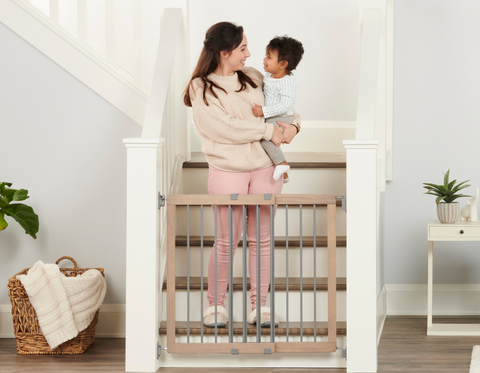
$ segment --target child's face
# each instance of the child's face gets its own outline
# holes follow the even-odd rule
[[[278,51],[276,50],[267,50],[266,55],[263,61],[264,65],[264,71],[270,73],[274,76],[281,75],[285,72],[284,61],[278,61]]]

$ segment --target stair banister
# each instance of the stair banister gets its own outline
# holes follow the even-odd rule
[[[183,9],[166,8],[164,12],[162,25],[151,89],[146,111],[142,137],[123,139],[127,150],[127,241],[126,316],[126,372],[154,372],[161,366],[157,354],[159,339],[158,329],[160,324],[162,305],[161,290],[165,269],[165,233],[166,229],[165,208],[159,209],[158,202],[158,193],[167,194],[170,189],[176,189],[172,183],[177,179],[173,173],[181,167],[182,158],[177,157],[179,150],[183,153],[186,148],[186,119],[182,127],[183,113],[178,114],[177,97],[174,67],[176,52],[184,41],[180,36],[183,13]],[[182,83],[186,82],[186,74],[182,78]]]
[[[383,75],[385,70],[385,52],[384,48],[385,36],[385,8],[372,9],[367,7],[372,1],[361,1],[361,13],[364,4],[361,40],[361,59],[356,130],[356,139],[344,141],[347,154],[347,194],[348,198],[347,217],[347,319],[348,350],[347,372],[377,372],[377,252],[379,192],[385,181],[385,171],[380,168],[384,165],[385,143],[385,78]]]

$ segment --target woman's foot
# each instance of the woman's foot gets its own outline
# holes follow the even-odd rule
[[[204,326],[211,328],[215,328],[215,306],[211,306],[205,310],[203,320]],[[218,328],[222,328],[226,327],[227,319],[228,321],[228,316],[227,312],[225,308],[217,305],[217,324],[216,324]]]
[[[270,308],[268,307],[261,307],[261,327],[270,327],[271,325],[271,319]],[[254,325],[252,324],[256,324],[257,313],[256,309],[253,309],[248,318],[248,323]],[[275,316],[274,318],[275,322],[275,327],[278,327],[279,323],[278,324],[278,320]]]
[[[284,178],[283,183],[287,183],[289,182],[289,178],[288,173],[284,173]]]
[[[285,164],[280,164],[276,166],[274,170],[273,177],[274,180],[279,180],[282,175],[290,170],[290,166]]]

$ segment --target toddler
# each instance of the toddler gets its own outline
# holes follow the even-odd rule
[[[253,114],[257,117],[265,116],[267,122],[278,126],[277,121],[292,123],[293,118],[296,90],[296,83],[295,78],[292,72],[295,69],[302,58],[304,51],[302,43],[294,39],[287,36],[276,37],[270,41],[266,48],[266,56],[264,59],[264,70],[266,73],[264,79],[264,86],[265,104],[263,107],[256,104],[253,107]],[[274,172],[273,177],[276,181],[284,174],[284,183],[289,182],[288,173],[290,167],[286,161],[282,151],[280,147],[276,147],[271,141],[262,140],[261,142],[263,147],[276,166]],[[297,133],[300,127],[297,126]]]

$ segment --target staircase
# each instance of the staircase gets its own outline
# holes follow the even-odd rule
[[[126,371],[152,371],[162,367],[234,366],[266,367],[270,366],[347,367],[347,371],[376,371],[376,343],[378,336],[376,289],[378,217],[378,197],[387,179],[391,179],[391,128],[388,124],[391,94],[387,58],[392,52],[388,32],[392,35],[392,22],[386,32],[385,15],[392,20],[393,0],[359,0],[363,32],[362,37],[360,84],[356,122],[302,122],[302,134],[283,150],[291,165],[290,182],[284,186],[283,194],[331,194],[348,196],[348,214],[337,204],[337,347],[347,347],[346,324],[348,320],[348,366],[340,351],[327,354],[308,354],[304,353],[242,356],[174,354],[162,351],[159,357],[157,344],[168,348],[165,333],[166,288],[166,211],[158,208],[158,193],[206,194],[207,176],[206,163],[199,151],[199,139],[188,120],[186,110],[178,99],[184,87],[190,49],[188,27],[192,26],[189,0],[175,0],[163,3],[150,0],[123,2],[131,12],[115,7],[116,1],[105,0],[106,48],[97,48],[86,39],[85,19],[87,0],[77,0],[78,29],[61,27],[60,9],[65,3],[58,0],[5,0],[0,2],[0,20],[144,128],[142,139],[124,139],[127,150],[127,280]],[[323,212],[319,207],[316,254],[317,278],[314,285],[312,267],[314,251],[312,227],[307,224],[302,229],[302,250],[300,250],[300,224],[296,208],[291,208],[289,218],[289,284],[287,288],[285,271],[287,248],[284,209],[278,209],[275,222],[276,313],[281,325],[275,330],[279,340],[309,341],[325,339],[326,301],[326,250]],[[206,305],[206,269],[212,245],[213,221],[205,219],[204,255],[200,255],[198,223],[190,233],[191,271],[191,314],[190,337],[195,340],[213,341],[212,330],[201,327],[200,312],[202,308],[201,263],[203,258],[203,305]],[[186,332],[185,284],[186,232],[182,223],[186,213],[179,213],[176,249],[179,260],[176,268],[177,316],[176,332],[180,335]],[[115,9],[131,21],[135,43],[119,43],[115,36]],[[234,304],[240,304],[239,280],[242,254],[241,244],[235,257],[233,290]],[[306,304],[312,304],[316,296],[318,305],[315,315],[312,309],[304,307],[302,325],[298,303],[301,296]],[[234,338],[239,338],[241,314],[233,310]],[[303,287],[299,283],[301,254],[303,258]],[[289,326],[285,325],[288,293]],[[225,340],[225,330],[219,330],[218,340]],[[248,338],[253,338],[254,328],[247,327]],[[122,45],[129,45],[130,50],[114,50]],[[163,10],[166,4],[180,9]],[[267,338],[268,330],[262,330],[262,339]],[[35,7],[41,3],[50,5],[41,9]],[[138,45],[139,35],[145,38]]]

